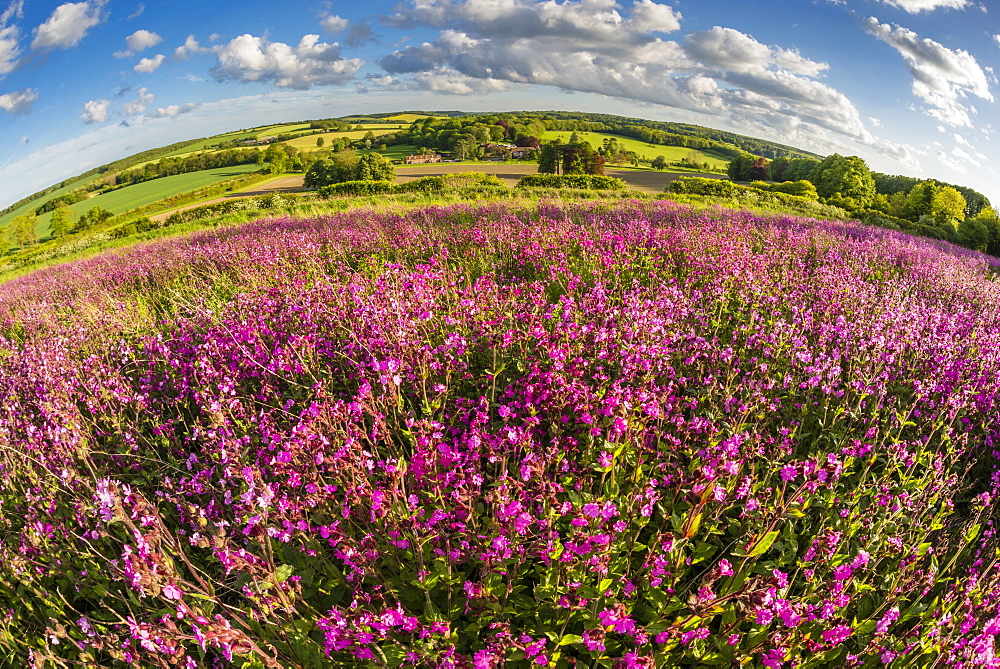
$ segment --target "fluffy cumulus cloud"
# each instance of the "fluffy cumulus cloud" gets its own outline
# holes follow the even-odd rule
[[[335,36],[347,29],[350,24],[350,21],[337,15],[326,15],[321,18],[320,23],[321,27],[331,36]]]
[[[969,0],[880,0],[885,4],[890,5],[911,13],[917,13],[935,10],[940,8],[955,9],[962,9],[971,4]]]
[[[279,42],[270,42],[265,38],[244,34],[223,45],[216,48],[217,62],[210,72],[217,81],[261,82],[270,83],[280,88],[308,89],[313,86],[342,84],[352,79],[363,63],[360,59],[342,58],[339,45],[320,42],[318,35],[305,35],[295,47]]]
[[[151,58],[143,58],[134,66],[133,71],[141,73],[154,73],[165,61],[165,56],[162,54],[158,54]]]
[[[143,29],[133,33],[125,38],[127,49],[113,54],[115,58],[125,58],[152,47],[162,42],[163,38],[156,33]]]
[[[0,110],[9,114],[18,115],[28,113],[31,107],[38,97],[38,93],[30,88],[0,95]]]
[[[107,122],[110,103],[109,99],[101,99],[99,100],[93,100],[86,103],[79,117],[85,124],[93,124]]]
[[[196,103],[187,103],[182,105],[171,105],[155,109],[148,114],[146,118],[155,119],[164,118],[175,119],[184,114],[190,113],[200,106]]]
[[[162,42],[162,37],[155,33],[144,29],[141,29],[126,37],[126,43],[130,51],[137,53],[157,45]]]
[[[154,95],[148,91],[147,87],[142,87],[137,92],[137,96],[135,100],[130,101],[123,106],[124,113],[130,116],[135,116],[146,111],[155,99]]]
[[[23,12],[23,0],[18,0],[10,5],[0,16],[0,75],[4,75],[13,71],[17,66],[21,53],[20,43],[21,37],[20,29],[15,25],[9,25],[13,20],[22,16]]]
[[[31,44],[31,49],[42,50],[69,49],[80,43],[90,29],[102,21],[102,10],[105,0],[93,0],[83,2],[65,3],[57,7],[46,21],[35,29],[35,36]]]
[[[189,35],[186,39],[184,44],[178,47],[174,51],[174,57],[179,60],[189,60],[192,55],[200,53],[210,52],[211,49],[202,47],[194,35]]]
[[[913,78],[912,92],[927,104],[927,113],[942,122],[952,126],[973,127],[971,115],[976,109],[969,101],[971,95],[992,103],[994,98],[990,91],[986,73],[970,53],[963,50],[952,50],[929,38],[921,38],[914,32],[906,28],[884,24],[873,18],[867,18],[863,24],[869,33],[895,48],[902,56]]]
[[[466,94],[481,94],[519,84],[538,84],[702,112],[726,118],[743,128],[776,128],[785,140],[815,145],[817,136],[827,132],[866,144],[883,153],[904,154],[908,149],[883,143],[873,137],[850,99],[819,79],[829,65],[810,59],[796,50],[764,44],[739,31],[721,27],[692,33],[677,42],[664,36],[680,29],[682,17],[674,8],[649,0],[635,0],[628,4],[614,0],[413,0],[412,4],[399,7],[386,21],[396,27],[428,26],[440,29],[436,40],[398,49],[378,61],[389,76],[382,84],[389,88],[409,87]]]

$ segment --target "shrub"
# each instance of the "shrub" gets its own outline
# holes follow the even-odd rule
[[[324,186],[317,190],[318,196],[326,198],[340,196],[369,196],[390,193],[394,191],[394,184],[390,181],[346,181],[340,183]]]
[[[538,188],[569,188],[599,190],[624,190],[628,187],[623,180],[615,177],[581,174],[567,175],[541,174],[526,175],[519,180],[517,186],[523,188],[527,187]]]

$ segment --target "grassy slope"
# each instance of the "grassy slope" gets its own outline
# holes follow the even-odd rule
[[[14,218],[33,210],[45,202],[51,199],[69,192],[87,183],[92,177],[78,179],[73,181],[66,186],[50,193],[40,199],[27,203],[7,214],[0,217],[0,228],[5,227]]]
[[[607,133],[585,132],[577,132],[581,137],[595,148],[600,147],[607,138],[614,138],[628,150],[636,152],[642,160],[650,161],[661,154],[668,161],[677,161],[687,157],[693,149],[685,147],[677,147],[649,144],[633,139]],[[730,160],[712,152],[696,150],[699,155],[699,162],[709,162],[715,167],[721,168],[726,166]],[[574,132],[566,131],[547,131],[540,139],[550,141],[557,138],[567,142]]]
[[[374,136],[378,137],[382,135],[390,134],[398,131],[397,126],[386,126],[384,125],[380,127],[376,126],[362,130],[355,130],[344,132],[328,133],[307,135],[290,140],[284,143],[302,150],[309,151],[319,148],[327,148],[335,139],[346,137],[352,140],[360,140],[370,131]],[[325,147],[316,147],[316,140],[320,137],[324,138]]]
[[[257,170],[255,164],[219,168],[161,178],[138,184],[100,195],[72,205],[70,209],[78,216],[96,205],[116,214],[149,204],[168,197],[207,186],[222,180]],[[48,215],[40,217],[47,225]]]

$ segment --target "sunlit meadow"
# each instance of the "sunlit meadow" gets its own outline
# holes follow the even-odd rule
[[[996,499],[1000,385],[1000,289],[985,256],[891,232],[844,224],[715,210],[698,212],[665,202],[428,208],[394,213],[361,211],[307,220],[280,219],[206,232],[37,272],[0,287],[0,647],[9,666],[147,666],[694,667],[1000,666],[993,652],[1000,629]]]

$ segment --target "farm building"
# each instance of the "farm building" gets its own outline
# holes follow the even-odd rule
[[[442,156],[439,154],[412,154],[405,157],[405,164],[409,165],[414,164],[418,164],[437,163],[442,161]]]

